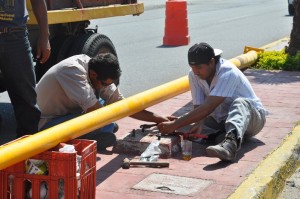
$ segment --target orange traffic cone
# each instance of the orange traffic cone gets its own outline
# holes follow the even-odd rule
[[[187,1],[185,0],[170,0],[166,1],[166,9],[165,30],[165,34],[163,40],[163,45],[168,46],[174,46],[187,45],[189,44],[190,38],[188,31],[187,7]]]

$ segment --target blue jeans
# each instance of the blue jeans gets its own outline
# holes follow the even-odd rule
[[[17,124],[17,137],[20,137],[24,135],[37,133],[38,129],[38,124],[40,117],[40,112],[37,106],[36,98],[35,85],[36,84],[32,56],[31,47],[28,38],[28,31],[24,29],[24,31],[0,34],[0,68],[3,74],[5,85],[13,107]]]
[[[77,114],[71,114],[55,118],[50,121],[44,125],[41,129],[41,131],[51,127],[55,126],[59,124],[75,118],[82,115],[81,113]],[[99,129],[95,130],[96,131],[100,133],[113,133],[115,125],[115,123],[111,123]]]
[[[76,114],[71,114],[55,118],[50,121],[44,125],[41,129],[41,130],[45,130],[46,129],[54,126],[67,121],[75,118],[79,116],[83,115],[83,113],[78,113]],[[114,133],[115,123],[112,123],[94,131],[92,132],[103,133]],[[103,106],[105,103],[105,101],[101,99],[99,99],[99,101]]]

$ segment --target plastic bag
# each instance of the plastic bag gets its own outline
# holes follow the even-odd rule
[[[41,160],[31,159],[29,159],[25,161],[25,165],[26,173],[31,174],[42,175],[46,175],[48,171],[47,163],[45,161]]]
[[[81,166],[81,162],[82,156],[78,155],[76,155],[76,172],[78,193],[76,194],[79,194],[79,192],[81,185],[80,172]],[[74,146],[72,145],[66,144],[61,148],[60,147],[59,152],[68,153],[72,153],[77,152]],[[62,180],[63,181],[59,181],[59,189],[58,193],[59,197],[57,198],[62,199],[66,198],[65,197],[64,192],[64,181]],[[90,168],[86,168],[86,170],[88,169]]]
[[[159,147],[159,141],[157,140],[155,140],[150,143],[150,144],[146,149],[141,155],[140,160],[143,161],[154,162],[158,160],[159,156],[161,153],[161,149]]]

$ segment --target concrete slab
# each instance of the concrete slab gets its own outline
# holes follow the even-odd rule
[[[169,158],[177,154],[180,150],[180,137],[178,136],[161,136],[160,139],[157,136],[158,131],[156,130],[147,130],[143,131],[140,129],[135,129],[133,130],[127,134],[125,134],[117,139],[117,143],[114,147],[113,149],[114,153],[124,153],[137,156],[142,154],[151,143],[152,142],[159,139],[159,147],[161,151],[160,158]]]
[[[170,194],[175,194],[179,195],[190,196],[194,195],[198,192],[210,185],[212,182],[208,180],[199,179],[195,178],[190,178],[178,176],[162,174],[155,173],[150,175],[142,181],[132,187],[135,189],[145,190],[157,192],[162,192]]]

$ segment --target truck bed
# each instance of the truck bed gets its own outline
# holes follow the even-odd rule
[[[110,0],[110,1],[106,0],[99,4],[99,0],[97,6],[91,4],[91,2],[85,1],[79,1],[82,3],[86,3],[81,6],[72,7],[68,7],[67,4],[61,4],[63,5],[60,10],[57,7],[52,5],[52,9],[55,7],[55,10],[49,10],[49,5],[47,5],[48,13],[48,21],[49,25],[51,24],[55,24],[73,22],[83,21],[95,19],[112,17],[130,15],[138,15],[144,13],[144,4],[142,3],[117,4],[113,4],[107,5],[102,3],[104,2],[109,3],[120,3],[122,2],[114,1]],[[38,24],[34,16],[31,5],[30,6],[30,1],[27,1],[27,6],[29,14],[30,20],[29,18],[28,24],[33,24],[31,25]]]

